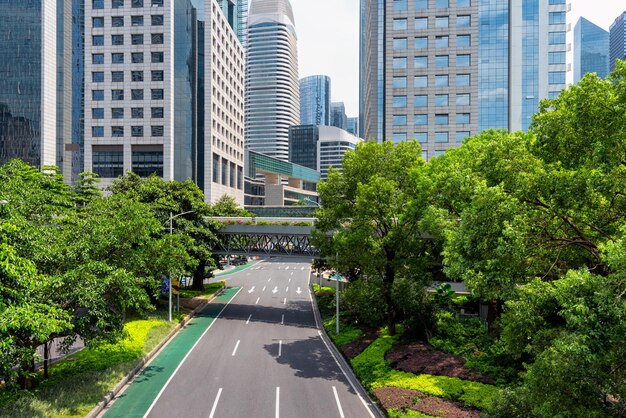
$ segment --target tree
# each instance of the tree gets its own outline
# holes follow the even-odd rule
[[[234,197],[226,194],[223,194],[213,205],[213,211],[216,216],[235,217],[249,217],[252,215],[247,211],[239,206],[236,201]]]
[[[359,145],[355,152],[348,153],[343,160],[343,173],[331,169],[326,181],[317,186],[323,206],[317,211],[318,218],[314,240],[329,263],[342,272],[351,271],[353,280],[363,275],[382,281],[381,295],[385,305],[386,321],[390,334],[395,334],[399,306],[393,296],[393,288],[398,276],[419,282],[423,286],[431,283],[431,276],[427,269],[431,260],[431,242],[424,240],[421,222],[427,206],[428,191],[424,183],[420,184],[423,174],[424,166],[419,145],[415,141],[397,144],[387,141],[381,144],[368,142]]]

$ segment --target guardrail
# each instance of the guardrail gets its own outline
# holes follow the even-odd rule
[[[288,217],[207,217],[207,219],[212,220],[223,222],[251,222],[252,224],[256,224],[259,222],[282,223],[313,223],[317,221],[317,218],[310,218]]]

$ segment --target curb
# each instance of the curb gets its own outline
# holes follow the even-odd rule
[[[209,299],[205,300],[180,321],[172,331],[156,346],[144,357],[143,357],[131,371],[119,381],[111,391],[107,393],[101,401],[87,414],[85,418],[96,418],[103,412],[106,407],[119,393],[152,359],[178,332],[183,327],[199,312],[203,309],[218,296],[223,292],[225,288],[213,294]]]

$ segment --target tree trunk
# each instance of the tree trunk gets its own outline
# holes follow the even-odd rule
[[[488,333],[491,335],[495,334],[496,330],[495,324],[497,320],[500,316],[502,308],[502,302],[498,300],[490,301],[488,305],[487,318]]]
[[[396,328],[397,310],[392,297],[392,290],[395,277],[395,271],[392,262],[395,257],[395,251],[387,251],[387,261],[384,268],[383,287],[383,297],[387,307],[387,322],[389,335],[396,335]]]
[[[191,289],[194,290],[200,291],[204,290],[204,278],[206,267],[206,261],[200,261],[193,274],[193,279]]]
[[[45,344],[44,342],[44,364],[43,362],[44,368],[44,379],[48,379],[49,375],[48,371],[49,353],[49,346],[50,342],[46,342]]]

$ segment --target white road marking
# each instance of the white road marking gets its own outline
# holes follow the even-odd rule
[[[260,300],[260,297],[258,297],[255,303],[256,304],[258,304]]]
[[[292,282],[291,281],[291,278],[289,278],[288,283]]]
[[[280,389],[278,386],[276,389],[276,400],[275,417],[278,418],[279,418],[279,411],[280,393]]]
[[[251,320],[252,314],[250,314],[248,320],[247,318],[246,324],[249,324],[250,320]]]
[[[285,269],[285,270],[289,270],[290,267],[288,265]]]
[[[237,350],[240,343],[240,340],[238,340],[232,353],[232,356],[235,356]]]
[[[242,289],[241,287],[237,292],[228,302],[222,309],[211,323],[207,328],[197,340],[179,364],[155,398],[149,408],[144,415],[144,418],[148,416],[158,401],[160,397],[166,389],[171,381],[177,373],[182,366],[186,360],[196,347],[205,335],[217,321],[221,314],[236,297]]]
[[[266,288],[266,286],[264,286],[262,290],[264,292]]]
[[[274,294],[278,292],[278,288],[276,285],[275,287],[272,291],[273,294],[274,292]]]
[[[295,272],[291,272],[290,275],[293,275],[294,273]]]
[[[280,357],[282,353],[282,340],[279,340],[279,346],[278,353],[278,357]]]
[[[214,416],[217,405],[222,392],[222,388],[219,388],[217,395],[212,408],[209,418],[213,418]]]
[[[284,300],[283,304],[286,304],[286,298],[284,298]]]
[[[301,294],[302,292],[301,288],[299,286],[296,291],[297,294]]]
[[[271,280],[271,276],[269,279],[268,277],[268,282],[272,281]]]
[[[253,293],[255,289],[255,286],[252,286],[250,290],[249,289],[248,293]]]
[[[333,390],[335,398],[339,412],[341,418],[345,418],[340,401],[338,395],[337,391],[335,386],[333,386]]]
[[[246,272],[246,276],[248,276],[252,274],[248,272],[247,274]]]
[[[284,325],[284,313],[281,318],[281,325]]]
[[[287,293],[289,291],[289,287],[287,285],[286,290]]]

